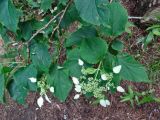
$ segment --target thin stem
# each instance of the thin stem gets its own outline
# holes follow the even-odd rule
[[[63,11],[59,21],[57,25],[53,30],[51,35],[49,43],[50,42],[51,42],[52,39],[56,30],[60,28],[59,27],[66,12],[68,8],[72,2],[72,0],[70,1],[69,2]]]
[[[27,44],[31,42],[33,38],[34,38],[41,32],[49,26],[52,22],[53,21],[61,14],[62,14],[64,10],[63,10],[56,15],[46,24],[44,25],[46,26],[44,26],[38,30],[37,29],[37,33],[36,31],[27,42]]]
[[[0,64],[11,64],[9,63],[14,64],[20,64],[24,62],[1,62]]]
[[[102,61],[100,61],[100,62],[97,69],[95,77],[95,81],[97,77],[100,70],[101,64],[102,66]]]
[[[140,20],[144,18],[142,17],[130,16],[129,15],[128,19],[139,19]]]

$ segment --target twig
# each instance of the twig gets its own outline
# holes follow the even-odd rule
[[[129,16],[128,19],[139,19],[140,20],[144,18],[142,17],[141,17]]]
[[[72,0],[70,1],[69,2],[63,11],[59,21],[56,27],[53,29],[49,42],[51,42],[55,32],[59,27],[61,22],[62,22],[62,20],[69,6],[72,2]]]
[[[113,0],[110,0],[110,2],[111,4]]]
[[[52,22],[53,21],[61,14],[62,14],[64,10],[63,10],[56,15],[46,24],[44,25],[46,26],[44,26],[38,30],[37,31],[37,32],[33,34],[31,38],[27,41],[27,44],[31,42],[33,38],[34,38],[41,32],[49,26]]]

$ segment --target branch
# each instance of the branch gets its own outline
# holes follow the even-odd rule
[[[63,11],[59,21],[56,27],[53,29],[53,30],[49,41],[50,43],[53,38],[54,34],[57,29],[59,29],[60,23],[61,23],[64,16],[68,8],[72,2],[72,0],[70,1],[69,2]]]
[[[144,18],[142,17],[141,17],[129,16],[128,19],[139,19],[140,20]]]
[[[56,15],[44,26],[38,30],[37,29],[37,33],[36,31],[32,36],[27,42],[27,44],[31,42],[33,38],[34,38],[41,32],[49,26],[59,15],[63,13],[64,10],[63,10]]]

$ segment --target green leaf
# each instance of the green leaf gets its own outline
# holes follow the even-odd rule
[[[80,57],[79,49],[78,48],[74,48],[76,49],[68,50],[67,55],[67,60],[64,64],[64,67],[68,69],[69,71],[69,75],[72,76],[79,78],[81,75],[81,67],[78,63],[78,60]]]
[[[105,54],[106,54],[107,50],[107,45],[105,41],[99,38],[91,38],[89,39],[85,39],[82,43],[80,47],[80,54],[82,58],[86,61],[91,64],[95,64],[102,60],[103,59]]]
[[[114,2],[109,5],[108,6],[108,12],[107,19],[105,23],[106,24],[105,26],[101,26],[100,30],[101,30],[102,33],[106,35],[117,36],[124,32],[126,27],[126,25],[128,21],[128,15],[126,10],[120,3],[116,2],[116,3]]]
[[[67,5],[65,4],[69,1],[67,0],[59,0],[59,3],[63,5]]]
[[[49,75],[50,76],[48,80],[48,82],[50,86],[54,86],[55,90],[55,96],[62,102],[64,102],[66,99],[68,95],[72,88],[72,82],[73,81],[69,80],[69,71],[65,69],[61,68],[63,69],[58,69],[57,66],[55,66],[51,68]]]
[[[66,41],[66,47],[69,47],[73,45],[78,45],[86,38],[95,37],[97,34],[96,29],[94,27],[90,26],[85,26],[81,28],[75,32],[71,34],[71,35]]]
[[[13,76],[13,80],[11,82],[8,87],[9,92],[12,98],[18,102],[18,103],[23,104],[25,103],[25,100],[28,92],[31,91],[35,91],[37,90],[37,86],[36,83],[32,83],[29,79],[29,78],[33,78],[31,77],[36,78],[37,76],[37,70],[33,67],[35,66],[31,65],[30,66],[23,68],[21,68],[17,71],[16,72]]]
[[[153,29],[152,31],[154,35],[160,36],[160,28],[155,28],[157,29]]]
[[[49,8],[50,10],[51,5],[53,1],[54,0],[42,0],[41,3],[41,9],[45,11],[46,12]]]
[[[33,29],[30,22],[24,22],[26,23],[21,23],[20,25],[21,33],[22,37],[26,40],[30,40],[29,39],[32,35]]]
[[[120,51],[122,51],[124,47],[123,43],[119,40],[114,40],[112,43],[111,47],[115,50]]]
[[[19,17],[21,16],[21,12],[16,9],[14,5],[11,1],[12,0],[0,0],[0,22],[10,30],[14,32],[16,32],[17,28],[17,25],[19,21]]]
[[[4,98],[5,86],[5,81],[4,74],[2,72],[3,67],[0,63],[0,102],[3,103],[4,102]]]
[[[100,25],[103,24],[106,19],[107,14],[108,16],[108,11],[106,5],[108,4],[106,3],[110,3],[106,0],[74,0],[76,7],[79,13],[81,18],[85,21],[92,24],[96,25]]]
[[[144,38],[144,47],[147,47],[148,44],[151,43],[152,39],[153,41],[154,36],[153,32],[150,32],[146,38],[145,40]]]
[[[116,57],[108,52],[105,57],[104,62],[103,60],[103,65],[106,72],[111,73],[109,72],[113,72],[112,68],[114,67],[115,63],[115,61]]]
[[[118,56],[117,59],[118,59],[118,63],[116,64],[121,65],[122,65],[122,69],[120,73],[121,77],[125,80],[128,80],[136,82],[150,82],[147,75],[145,68],[140,64],[132,57],[128,55],[121,55],[123,56]]]
[[[88,74],[93,74],[98,70],[94,68],[87,68],[86,70],[85,68],[85,73]]]
[[[72,4],[68,10],[66,12],[61,22],[60,26],[63,28],[67,29],[69,26],[71,24],[75,21],[79,21],[80,19],[79,14],[78,16],[78,12],[74,4]]]
[[[41,43],[36,43],[32,46],[31,47],[31,54],[30,52],[31,56],[32,62],[38,69],[38,70],[48,72],[49,68],[51,64],[51,59],[50,55],[48,51],[48,49],[46,45]]]
[[[0,34],[2,38],[2,39],[4,42],[6,44],[10,42],[11,42],[11,40],[7,33],[7,29],[3,26],[0,24]]]

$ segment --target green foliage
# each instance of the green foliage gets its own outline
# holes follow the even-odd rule
[[[13,76],[13,80],[9,83],[8,89],[11,96],[11,97],[19,103],[23,104],[25,103],[25,99],[27,95],[28,92],[31,91],[35,91],[37,90],[37,86],[36,84],[31,82],[29,79],[29,78],[33,78],[31,77],[36,78],[37,76],[37,72],[36,68],[32,65],[28,66],[23,68],[21,68],[15,72]]]
[[[118,63],[116,63],[122,65],[122,69],[120,73],[120,75],[121,75],[123,79],[128,80],[130,80],[136,82],[149,82],[149,81],[145,68],[140,64],[132,57],[128,55],[121,55],[123,56],[118,56],[117,59],[118,59]]]
[[[148,35],[142,38],[141,38],[139,42],[142,42],[144,46],[143,47],[145,50],[147,48],[147,44],[148,45],[154,41],[157,41],[160,35],[160,25],[158,24],[153,24],[153,25],[147,28]]]
[[[11,0],[1,0],[0,3],[0,20],[2,24],[10,30],[16,33],[17,27],[18,29],[17,25],[19,21],[18,21],[21,14],[20,10],[17,10],[13,4]]]
[[[48,81],[49,85],[54,86],[55,88],[55,95],[60,101],[64,102],[66,99],[69,93],[72,88],[72,83],[69,79],[69,71],[66,69],[64,69],[58,66],[53,66],[55,67],[51,68],[49,75],[49,77]]]
[[[53,95],[61,101],[65,101],[72,88],[72,82],[70,78],[74,79],[73,83],[75,84],[75,90],[79,91],[78,96],[83,95],[87,97],[93,97],[97,100],[108,98],[104,93],[109,92],[114,93],[122,80],[128,80],[136,82],[149,82],[145,68],[141,65],[132,57],[123,53],[124,45],[119,36],[126,31],[131,32],[127,29],[128,25],[128,16],[126,10],[118,0],[113,0],[111,3],[107,0],[61,0],[57,1],[49,0],[44,0],[38,1],[28,0],[21,2],[17,0],[13,2],[10,0],[0,0],[0,34],[4,42],[7,47],[5,55],[12,57],[14,61],[4,64],[0,66],[0,102],[4,100],[6,87],[9,92],[10,96],[19,103],[24,104],[29,91],[38,91],[40,94],[40,101],[45,95],[45,99],[50,102],[46,95],[49,89],[53,94]],[[9,72],[4,72],[3,68],[8,68]],[[155,29],[152,34],[159,34]],[[12,52],[12,56],[10,56],[10,51]],[[125,91],[120,87],[121,91]]]
[[[31,58],[32,62],[38,69],[38,70],[42,71],[46,71],[46,72],[48,71],[51,64],[51,58],[46,45],[40,43],[36,43],[32,46],[31,47],[31,51],[30,55],[31,53]]]
[[[151,102],[155,102],[160,103],[160,98],[155,97],[153,93],[154,91],[155,90],[151,90],[140,92],[134,91],[130,85],[128,88],[128,93],[126,93],[122,96],[121,97],[122,101],[121,99],[121,102],[128,102],[128,100],[133,108],[135,104],[138,105],[140,105]]]
[[[0,63],[0,87],[1,85],[0,92],[0,102],[4,103],[2,102],[4,102],[4,98],[5,86],[5,80],[3,71],[3,67]]]
[[[87,62],[93,64],[97,63],[101,60],[102,60],[105,54],[107,49],[107,45],[105,41],[101,39],[97,38],[88,38],[90,39],[86,39],[81,43],[80,50],[80,54],[83,59]]]
[[[51,3],[52,5],[53,0],[42,0],[41,3],[41,9],[45,11],[46,11],[51,8]]]

